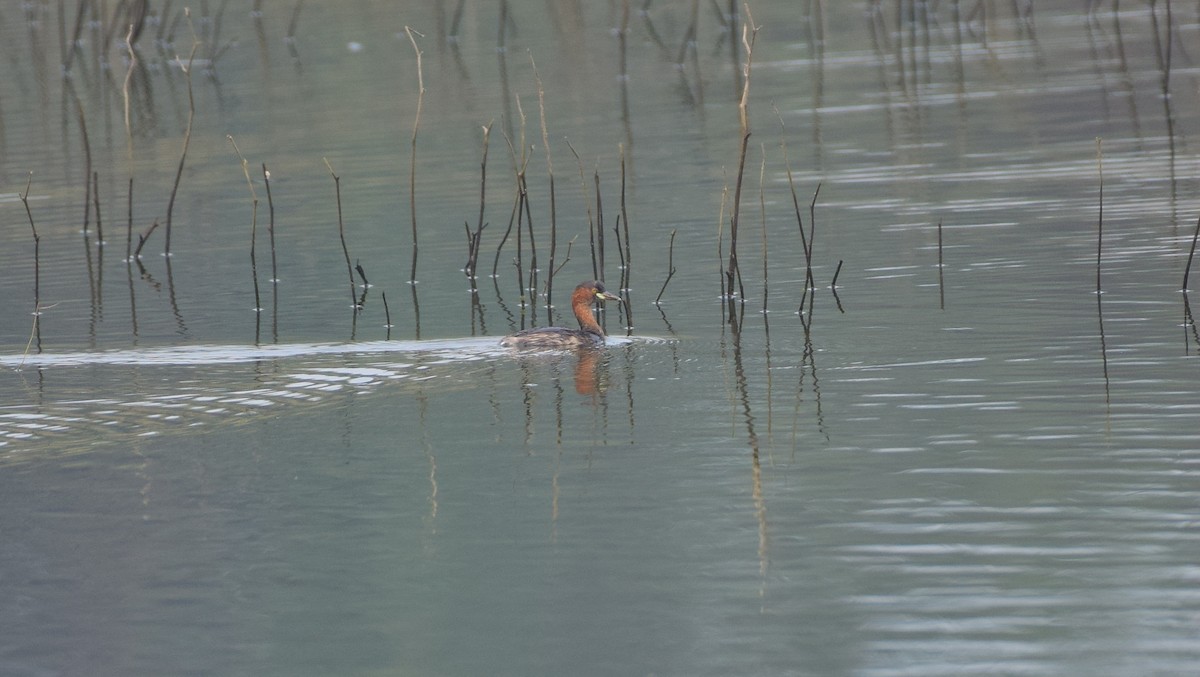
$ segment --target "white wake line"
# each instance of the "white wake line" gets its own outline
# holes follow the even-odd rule
[[[242,345],[202,345],[97,351],[0,355],[0,368],[27,368],[95,365],[136,365],[159,366],[214,365],[329,355],[389,354],[434,354],[450,360],[457,359],[469,360],[508,355],[513,352],[499,345],[499,336],[431,340],[379,341],[344,343],[275,344],[254,346]],[[621,337],[608,337],[609,345],[629,344],[633,339]]]
[[[875,370],[910,367],[934,366],[981,362],[986,360],[986,357],[965,357],[961,358],[950,358],[939,360],[934,360],[911,362],[903,362],[876,364],[845,365],[830,368],[836,370]]]
[[[98,365],[209,365],[328,355],[407,353],[445,353],[449,355],[460,353],[464,358],[502,352],[496,338],[486,338],[419,341],[379,341],[352,343],[279,344],[254,346],[240,345],[201,345],[118,350],[31,354],[27,355],[0,355],[0,366],[16,368],[20,366],[29,367]]]

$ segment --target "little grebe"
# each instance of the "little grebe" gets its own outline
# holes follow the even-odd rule
[[[605,338],[605,334],[595,318],[592,305],[595,301],[620,300],[620,297],[607,291],[602,283],[597,281],[587,281],[578,285],[572,294],[571,301],[573,311],[580,326],[578,330],[559,327],[547,327],[528,329],[509,335],[501,340],[502,346],[521,348],[560,348],[596,346],[603,345]]]

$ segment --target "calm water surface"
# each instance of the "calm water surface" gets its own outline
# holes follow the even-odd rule
[[[623,19],[621,3],[444,3],[399,11],[390,3],[268,3],[195,7],[194,118],[175,202],[168,207],[189,118],[187,62],[193,38],[179,7],[153,2],[132,73],[112,15],[85,16],[75,55],[64,57],[76,10],[38,2],[0,9],[8,75],[0,81],[0,208],[6,213],[0,272],[0,672],[7,675],[225,674],[230,675],[733,675],[1192,675],[1200,671],[1200,342],[1181,283],[1200,206],[1198,18],[1194,8],[1124,3],[1088,14],[1085,2],[1048,2],[1017,18],[1009,3],[939,3],[937,12],[905,4],[764,2],[750,7],[756,24],[738,249],[745,292],[729,306],[721,298],[740,139],[729,19],[704,3],[656,3]],[[593,275],[588,224],[604,219],[604,277],[630,301],[604,311],[612,341],[603,352],[514,355],[496,339],[523,326],[560,322],[570,286]],[[496,256],[517,196],[514,168],[524,147],[530,219],[518,243],[526,276],[535,250],[545,290],[552,219],[541,106],[555,180],[556,269],[551,302],[523,303],[516,229]],[[478,295],[469,291],[465,224],[478,228],[484,127],[490,125]],[[805,264],[788,172],[806,229],[814,225],[814,296],[804,299]],[[347,254],[371,279],[369,289],[348,280],[331,169],[339,176]],[[270,170],[278,282],[272,282],[264,162]],[[406,24],[422,52],[423,96],[412,173],[419,69]],[[417,284],[411,284],[413,206],[418,223]],[[124,253],[157,221],[137,264]],[[628,221],[630,263],[613,239]],[[163,257],[169,208],[173,252]]]

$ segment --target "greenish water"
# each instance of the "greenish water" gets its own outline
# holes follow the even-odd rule
[[[1083,2],[1046,2],[1019,20],[1008,3],[940,4],[935,14],[870,3],[751,5],[757,23],[739,248],[746,302],[723,303],[721,282],[740,141],[730,40],[712,7],[698,3],[696,47],[676,66],[694,3],[655,3],[630,13],[621,77],[620,3],[510,3],[501,51],[498,7],[482,2],[399,9],[388,3],[304,3],[289,41],[293,2],[196,8],[195,112],[173,218],[172,257],[162,257],[166,213],[188,119],[188,83],[172,60],[191,50],[186,21],[149,22],[140,41],[126,134],[122,49],[97,47],[114,21],[87,23],[65,79],[58,30],[71,34],[75,10],[39,3],[0,10],[10,75],[0,82],[0,207],[7,216],[0,253],[0,531],[0,672],[13,675],[772,674],[804,675],[1195,674],[1198,651],[1197,335],[1181,285],[1197,215],[1195,11],[1173,7],[1169,102],[1162,99],[1167,14],[1140,5],[1086,12]],[[613,340],[603,352],[514,354],[497,346],[500,335],[548,320],[544,301],[523,305],[514,234],[496,257],[517,193],[509,146],[528,149],[527,184],[542,286],[549,266],[550,188],[531,55],[541,79],[555,181],[555,322],[573,283],[593,276],[587,224],[604,212],[607,286],[622,278],[615,231],[624,182],[630,245],[628,311],[610,303],[603,316]],[[412,247],[409,183],[418,73],[405,25],[417,30],[425,89],[416,146],[417,284],[409,284]],[[478,296],[469,292],[465,223],[478,226],[483,127],[491,124]],[[813,297],[800,314],[806,270],[787,173],[789,164],[806,228],[816,187]],[[327,160],[339,176],[347,250],[371,279],[361,311],[354,309]],[[99,188],[105,247],[98,247],[95,212],[82,236],[87,154]],[[246,158],[256,191],[258,313],[250,258],[252,197],[228,134]],[[271,283],[263,162],[270,170],[279,283]],[[138,266],[123,260],[130,201],[134,241],[158,219]],[[36,332],[33,238],[21,199],[32,171],[28,202],[39,234]],[[1096,295],[1097,228],[1102,203],[1101,287]],[[533,252],[525,229],[520,243],[526,275]]]

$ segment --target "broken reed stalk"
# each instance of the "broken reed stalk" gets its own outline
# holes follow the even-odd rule
[[[742,28],[742,44],[746,51],[746,57],[742,67],[742,82],[741,95],[738,106],[741,140],[733,202],[731,209],[730,234],[730,249],[725,283],[731,301],[734,279],[737,279],[740,295],[744,303],[745,297],[737,255],[737,243],[741,197],[750,129],[748,113],[748,105],[753,48],[759,27],[755,26],[748,4],[745,8],[747,19]]]
[[[256,248],[257,232],[257,210],[259,201],[249,173],[248,162],[241,152],[231,134],[227,134],[227,139],[231,144],[239,160],[252,200],[250,255],[251,269],[255,303],[254,308],[256,313],[261,312],[263,308],[261,303],[260,290],[257,275]]]
[[[340,178],[334,171],[327,158],[323,159],[335,183],[335,190],[339,237],[343,253],[349,280],[349,286],[351,302],[356,311],[361,308],[355,295],[355,288],[354,275],[348,251],[345,235],[340,192]]]
[[[557,267],[553,272],[556,276],[561,271],[570,260],[572,248],[574,243],[577,238],[577,234],[570,239],[567,244],[567,250],[563,260],[559,263]]]
[[[151,235],[160,225],[158,220],[155,220],[144,234],[139,234],[139,242],[133,253],[133,260],[140,260],[141,256],[141,251]]]
[[[654,302],[657,306],[660,304],[662,296],[667,286],[674,275],[676,270],[673,264],[673,245],[677,230],[673,229],[670,234],[668,253],[668,274]]]
[[[556,199],[555,183],[545,110],[545,100],[543,84],[537,69],[531,52],[530,59],[537,89],[542,139],[546,158],[546,165],[549,183],[550,217],[550,239],[548,272],[545,289],[545,300],[548,313],[552,307],[553,281],[556,268],[555,263],[557,248]]]
[[[275,213],[270,184],[270,173],[265,162],[261,164],[264,181],[264,185],[268,204],[268,234],[271,257],[271,281],[273,285],[279,282],[277,270],[277,264],[275,240]]]
[[[28,176],[26,189],[24,194],[20,194],[20,198],[26,211],[34,242],[34,282],[35,304],[35,319],[40,305],[40,237],[35,224],[28,201],[32,180],[33,172],[31,171]]]
[[[193,30],[193,42],[186,67],[182,66],[187,85],[189,107],[189,111],[185,129],[181,154],[167,208],[166,214],[164,256],[169,257],[172,231],[173,210],[189,147],[195,111],[192,77],[192,68],[195,55],[200,43]],[[184,15],[188,17],[190,26],[190,9],[184,8]]]
[[[1183,278],[1182,289],[1185,293],[1188,291],[1188,283],[1190,271],[1196,248],[1198,239],[1200,239],[1200,218],[1198,218],[1196,228],[1194,232]]]
[[[836,289],[837,283],[838,278],[844,262],[843,260],[839,260],[838,264],[835,270],[835,272],[830,285],[831,289]]]
[[[1097,166],[1099,178],[1099,198],[1097,232],[1096,275],[1096,294],[1102,293],[1101,280],[1101,269],[1103,234],[1103,193],[1104,189],[1102,155],[1102,139],[1097,137],[1096,141],[1097,147]]]
[[[413,47],[416,57],[418,81],[418,90],[416,110],[411,139],[410,174],[410,205],[412,236],[412,257],[410,277],[409,282],[415,284],[418,256],[418,242],[415,191],[415,176],[417,152],[417,140],[425,90],[423,82],[422,59],[422,53],[415,40],[414,31],[407,25],[403,28]]]

